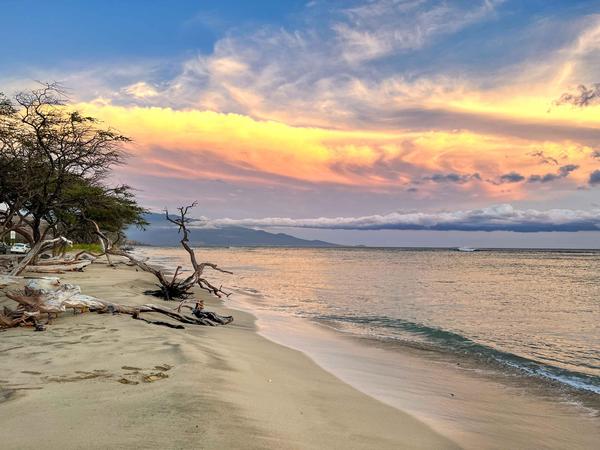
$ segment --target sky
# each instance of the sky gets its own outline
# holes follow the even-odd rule
[[[133,185],[142,204],[156,211],[198,200],[197,214],[210,226],[243,225],[346,244],[442,246],[468,245],[502,247],[600,247],[600,95],[600,1],[424,0],[317,1],[150,1],[0,0],[4,20],[0,32],[0,73],[0,91],[9,94],[35,86],[36,80],[57,81],[68,88],[72,106],[94,116],[132,138],[128,164],[117,169],[112,181]]]

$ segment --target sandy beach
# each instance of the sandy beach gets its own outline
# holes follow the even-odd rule
[[[257,334],[253,315],[224,308],[219,300],[204,296],[208,309],[236,316],[233,323],[223,327],[187,326],[185,330],[170,329],[133,320],[129,317],[91,314],[64,314],[40,334],[26,328],[11,329],[1,333],[0,358],[0,425],[3,430],[2,449],[48,448],[199,448],[292,449],[457,448],[455,444],[413,417],[361,393],[322,369],[301,353],[271,342]],[[83,293],[125,304],[140,304],[161,301],[141,294],[153,285],[152,276],[124,265],[112,268],[97,262],[84,272],[64,274],[61,281],[81,285]],[[12,303],[2,296],[1,304]]]

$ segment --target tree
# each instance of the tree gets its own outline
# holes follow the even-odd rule
[[[37,243],[44,239],[49,231],[56,229],[63,217],[63,212],[73,200],[73,190],[77,186],[104,189],[104,182],[112,167],[123,163],[126,156],[122,146],[131,140],[110,128],[102,128],[96,119],[68,109],[64,91],[57,84],[46,84],[39,88],[17,94],[12,101],[5,96],[0,96],[0,186],[2,190],[0,201],[6,205],[2,218],[5,224],[11,225],[15,221],[30,227],[33,244]],[[123,200],[124,190],[119,195]]]
[[[56,232],[68,236],[78,242],[87,243],[98,242],[98,237],[96,231],[96,225],[105,232],[110,234],[114,240],[124,237],[124,230],[131,225],[143,228],[149,223],[143,218],[147,210],[138,205],[131,188],[126,185],[121,185],[111,188],[91,184],[86,180],[77,180],[64,188],[63,195],[63,207],[55,213]]]

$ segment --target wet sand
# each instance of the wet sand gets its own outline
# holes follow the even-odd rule
[[[40,333],[27,329],[13,329],[0,333],[0,426],[3,431],[1,447],[5,449],[139,448],[337,449],[458,448],[455,443],[412,416],[358,391],[321,368],[304,354],[268,340],[257,334],[253,315],[223,307],[222,302],[205,296],[206,309],[236,316],[234,323],[223,327],[186,326],[184,331],[152,325],[123,316],[66,313]],[[161,301],[141,294],[154,286],[153,277],[121,264],[115,269],[96,263],[83,272],[62,275],[62,281],[80,285],[84,293],[120,303],[133,305]],[[13,304],[0,295],[0,306]]]
[[[390,342],[354,337],[340,333],[300,318],[295,318],[267,309],[259,309],[255,311],[259,333],[276,342],[307,354],[319,365],[361,391],[417,418],[464,448],[477,449],[595,449],[600,441],[600,418],[597,414],[599,404],[595,394],[593,401],[575,404],[570,396],[540,381],[479,366],[468,358],[412,348]],[[255,302],[237,298],[232,301],[235,307],[245,309]]]

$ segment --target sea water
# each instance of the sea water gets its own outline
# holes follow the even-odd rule
[[[305,353],[325,369],[369,395],[417,417],[466,448],[594,448],[600,436],[600,251],[485,250],[469,253],[445,249],[334,248],[320,249],[277,248],[198,248],[197,257],[234,272],[232,276],[207,270],[204,276],[231,293],[225,304],[254,313],[260,333],[272,340]],[[189,268],[189,255],[179,248],[137,247],[136,252],[149,258],[151,263],[171,268],[181,265]]]
[[[202,260],[212,261],[234,272],[234,276],[206,273],[216,282],[241,295],[250,295],[257,307],[322,323],[339,331],[365,337],[394,341],[404,345],[467,355],[579,390],[600,394],[600,251],[481,251],[466,253],[448,250],[342,248],[338,249],[244,248],[211,248],[199,250]],[[141,250],[154,261],[165,265],[186,264],[186,254],[179,249],[145,247]]]

